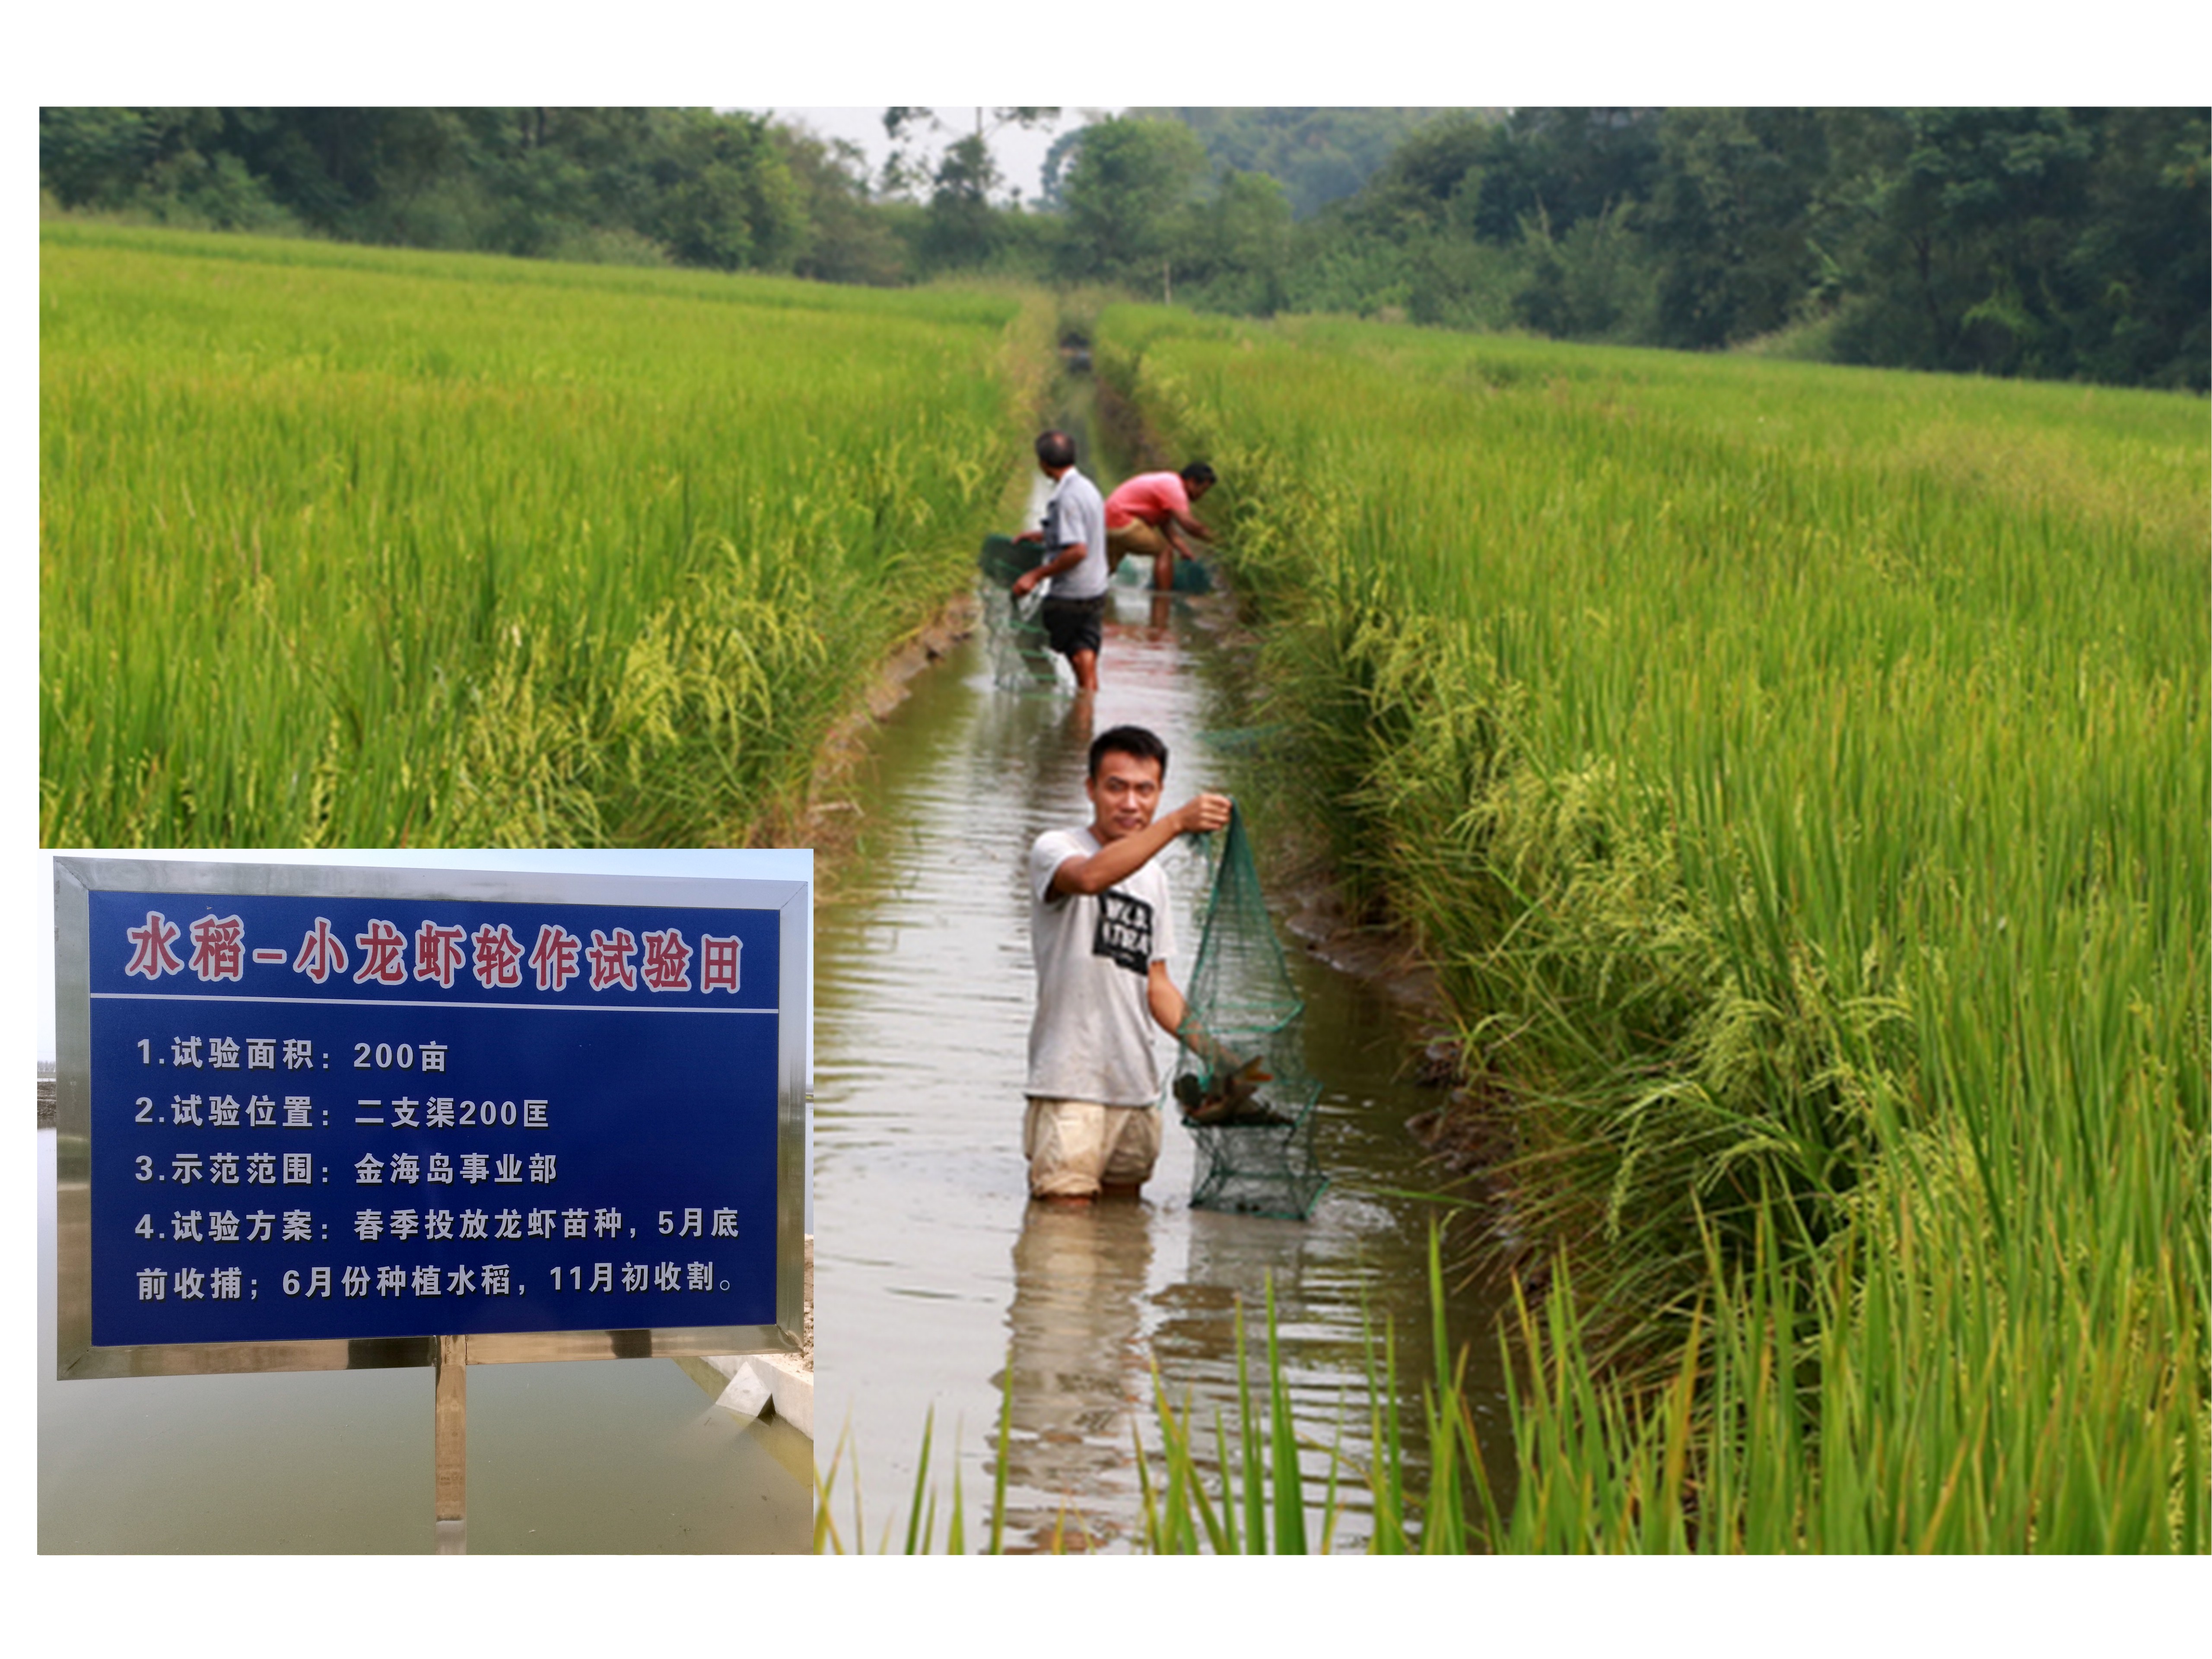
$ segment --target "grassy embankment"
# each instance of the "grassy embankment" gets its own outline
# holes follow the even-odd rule
[[[824,733],[883,657],[969,579],[974,545],[1008,503],[1009,448],[1049,349],[1044,303],[977,290],[891,294],[797,283],[49,222],[40,228],[40,834],[46,845],[711,844],[748,841],[795,809]]]
[[[1533,1355],[1516,1414],[1521,1480],[1492,1541],[1516,1548],[2198,1550],[2212,1544],[2206,1509],[2208,836],[2207,432],[2200,400],[2071,386],[1990,383],[1492,340],[1327,322],[1244,326],[1129,307],[1103,319],[1100,362],[1170,441],[1221,469],[1237,578],[1267,623],[1265,671],[1295,737],[1285,754],[1358,889],[1419,933],[1443,970],[1472,1067],[1508,1084],[1523,1200],[1566,1266],[1522,1333]]]

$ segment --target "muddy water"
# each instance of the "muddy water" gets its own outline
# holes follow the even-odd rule
[[[866,831],[817,918],[816,1182],[823,1466],[846,1433],[831,1514],[852,1548],[855,1468],[866,1548],[902,1544],[928,1416],[940,1539],[953,1495],[947,1441],[955,1441],[972,1548],[990,1497],[1002,1388],[1010,1387],[1009,1545],[1042,1548],[1055,1534],[1097,1547],[1127,1547],[1139,1513],[1136,1441],[1157,1452],[1151,1369],[1206,1422],[1232,1409],[1237,1307],[1255,1322],[1272,1281],[1297,1420],[1317,1445],[1306,1455],[1308,1498],[1318,1521],[1333,1443],[1346,1454],[1334,1547],[1358,1548],[1370,1529],[1359,1474],[1369,1438],[1363,1319],[1395,1325],[1401,1376],[1430,1374],[1425,1205],[1391,1192],[1435,1185],[1403,1125],[1439,1099],[1398,1076],[1407,1035],[1372,990],[1290,950],[1305,999],[1309,1066],[1324,1082],[1317,1139],[1334,1184],[1303,1224],[1192,1210],[1192,1143],[1170,1114],[1161,1164],[1142,1201],[1073,1212],[1028,1203],[1019,1146],[1031,977],[1022,872],[1026,846],[1041,830],[1085,822],[1084,756],[1091,732],[1130,720],[1159,731],[1171,750],[1166,802],[1235,783],[1234,757],[1208,742],[1231,714],[1200,670],[1210,645],[1192,601],[1115,589],[1094,715],[1070,697],[996,690],[980,641],[928,672],[882,731],[857,800]],[[1504,1422],[1491,1306],[1464,1297],[1450,1309],[1453,1347],[1474,1337],[1470,1373],[1486,1443],[1503,1450]],[[1187,983],[1206,872],[1194,848],[1164,854],[1177,896],[1176,978]],[[1417,1382],[1395,1407],[1421,1462]]]
[[[422,1369],[55,1382],[56,1131],[41,1128],[38,1374],[39,1548],[44,1553],[430,1553],[434,1547],[431,1372]],[[800,1552],[809,1547],[812,1443],[783,1423],[742,1420],[716,1407],[672,1360],[643,1359],[471,1367],[467,1377],[469,1553]]]

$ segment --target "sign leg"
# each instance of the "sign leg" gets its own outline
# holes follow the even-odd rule
[[[446,1552],[447,1523],[453,1523],[456,1534],[465,1519],[465,1400],[466,1339],[463,1336],[439,1336],[434,1369],[435,1521],[439,1523],[441,1553]]]

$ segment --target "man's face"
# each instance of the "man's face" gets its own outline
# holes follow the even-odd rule
[[[1212,481],[1187,483],[1186,489],[1188,498],[1194,504],[1204,497],[1212,486]]]
[[[1162,787],[1162,769],[1158,762],[1111,750],[1102,757],[1097,774],[1086,781],[1086,790],[1094,809],[1094,824],[1101,842],[1111,842],[1147,828],[1156,814]]]

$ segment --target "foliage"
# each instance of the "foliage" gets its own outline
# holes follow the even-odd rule
[[[2206,202],[2208,112],[2194,111],[1917,110],[1850,125],[1864,167],[1850,182],[1861,222],[1838,354],[1847,362],[1905,362],[1930,368],[2045,377],[2106,377],[2204,390],[2212,374],[2212,342],[2204,296],[2212,277],[2212,236]]]
[[[1700,349],[1789,349],[1848,362],[2207,390],[2212,380],[2212,118],[2202,109],[1796,109],[1522,108],[1512,112],[1274,109],[1141,111],[1068,131],[1054,145],[1040,201],[1024,205],[999,172],[989,140],[1004,127],[1051,125],[1057,108],[1003,106],[961,113],[897,106],[884,112],[893,154],[873,180],[857,152],[750,115],[669,109],[44,109],[40,116],[41,188],[68,210],[188,227],[310,233],[347,240],[544,257],[793,272],[831,281],[892,284],[957,271],[1101,283],[1230,313],[1337,312],[1473,329]]]
[[[1668,344],[1708,349],[1779,330],[1790,322],[1820,277],[1812,206],[1828,166],[1826,127],[1818,112],[1792,109],[1715,110],[1668,111],[1658,130],[1662,167],[1644,224],[1657,272],[1657,307],[1650,336]]]
[[[542,256],[611,231],[655,240],[678,262],[717,269],[791,270],[805,240],[805,200],[765,120],[747,114],[673,109],[324,108],[49,109],[40,110],[41,180],[66,207],[106,210],[150,207],[157,217],[239,229],[295,224],[340,240]]]
[[[1537,1547],[2203,1548],[2208,1272],[2208,855],[2207,435],[2194,399],[1441,336],[1311,319],[1243,325],[1123,307],[1101,320],[1100,364],[1173,443],[1207,453],[1223,474],[1233,574],[1265,621],[1264,669],[1309,763],[1297,785],[1362,895],[1426,939],[1475,1067],[1510,1101],[1523,1221],[1565,1246],[1577,1293],[1536,1334],[1553,1359],[1522,1456],[1523,1493],[1553,1492]]]
[[[870,202],[864,156],[848,141],[828,142],[797,126],[781,123],[770,129],[799,193],[808,234],[793,265],[793,274],[825,282],[890,286],[903,283],[910,274],[907,251],[887,213]]]
[[[1177,281],[1188,301],[1206,309],[1268,315],[1285,307],[1291,291],[1293,239],[1290,207],[1281,184],[1261,173],[1232,173],[1224,177],[1212,198],[1197,210],[1198,233],[1193,246],[1180,258]]]
[[[1198,135],[1212,170],[1220,174],[1259,174],[1275,179],[1293,216],[1303,221],[1331,202],[1352,196],[1387,162],[1410,135],[1444,111],[1421,108],[1241,107],[1226,108],[1139,108],[1127,112],[1133,117],[1178,119]]]
[[[710,844],[748,840],[800,803],[823,736],[878,659],[966,580],[970,548],[1000,503],[1008,473],[996,457],[1013,386],[999,355],[1022,306],[1014,297],[949,291],[921,296],[665,270],[603,269],[63,223],[42,227],[40,305],[40,837],[48,845]]]
[[[1206,168],[1204,149],[1190,130],[1178,122],[1116,118],[1085,127],[1064,186],[1069,226],[1070,275],[1147,284],[1188,241],[1193,204]]]
[[[1018,202],[1019,192],[1007,191],[989,150],[988,139],[1008,127],[1050,130],[1061,112],[1054,106],[975,106],[972,132],[945,141],[953,126],[936,110],[927,106],[890,106],[884,112],[883,125],[891,147],[881,170],[881,191],[888,198],[911,198],[927,188],[933,198],[951,183],[972,193],[978,203]],[[941,143],[945,147],[933,153],[931,146]]]
[[[2206,194],[2207,115],[2197,110],[1522,110],[1502,124],[1462,114],[1437,119],[1413,131],[1360,191],[1302,227],[1289,292],[1264,308],[1385,313],[1461,326],[1521,325],[1557,337],[1722,349],[1792,331],[1846,362],[2204,388],[2212,367],[2206,295],[2212,288],[2212,217]]]

